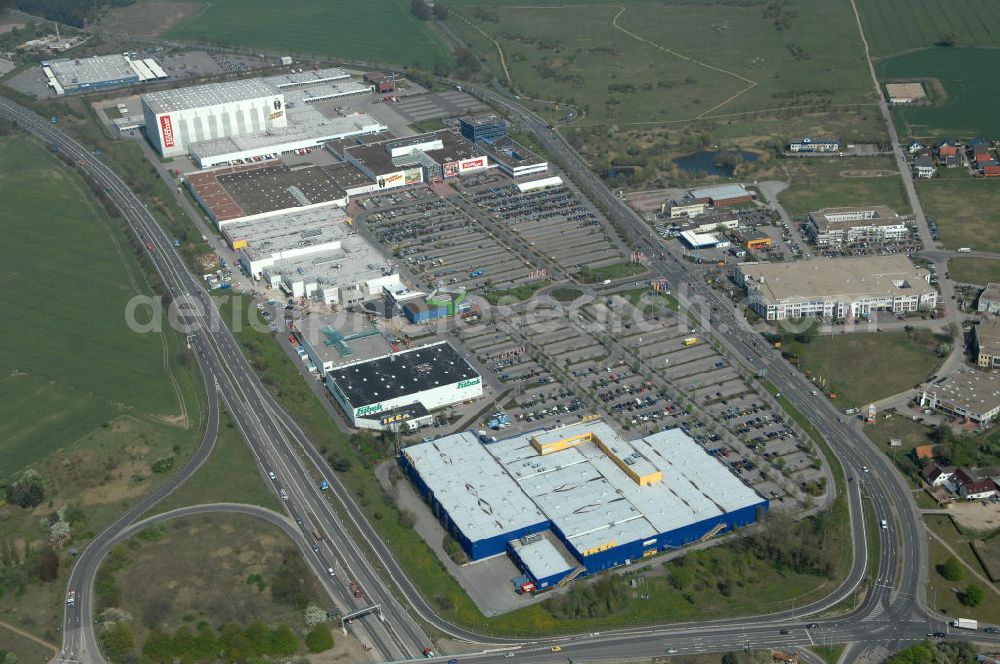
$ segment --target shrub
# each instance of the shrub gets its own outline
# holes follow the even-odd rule
[[[949,556],[944,563],[937,566],[938,573],[947,580],[954,582],[961,581],[964,575],[964,571],[961,564],[955,556]]]
[[[963,592],[959,593],[958,598],[961,604],[968,607],[975,607],[980,605],[985,598],[984,590],[979,586],[971,583]]]
[[[305,638],[306,645],[311,653],[319,653],[331,649],[334,645],[334,640],[329,628],[323,624],[316,624],[308,633]]]

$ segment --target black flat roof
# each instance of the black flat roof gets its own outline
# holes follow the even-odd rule
[[[329,373],[329,378],[333,380],[353,407],[368,405],[479,377],[479,373],[447,342],[439,342],[434,344],[339,368]]]

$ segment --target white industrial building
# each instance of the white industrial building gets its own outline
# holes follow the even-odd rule
[[[133,59],[127,54],[93,56],[84,58],[65,58],[41,61],[41,66],[49,87],[58,95],[81,93],[110,89],[168,78],[167,74],[153,58]]]
[[[724,248],[730,246],[731,242],[711,232],[699,232],[695,230],[687,230],[680,233],[681,238],[691,249],[708,248]]]
[[[446,340],[431,344],[336,368],[327,374],[326,385],[355,427],[382,430],[392,429],[395,423],[425,419],[430,411],[477,398],[483,395],[482,377]]]
[[[168,157],[186,154],[192,144],[226,137],[265,133],[272,129],[287,126],[284,95],[258,78],[223,82],[148,93],[141,96],[148,138],[162,156]]]
[[[736,279],[745,289],[750,307],[767,320],[778,320],[821,316],[833,319],[865,317],[880,310],[896,314],[934,309],[937,305],[938,292],[930,286],[927,272],[915,266],[904,256],[877,256],[839,259],[817,258],[807,262],[781,263],[742,263],[737,265]]]
[[[809,214],[806,224],[806,233],[816,246],[837,246],[860,242],[871,243],[901,242],[910,235],[904,218],[885,206],[825,208]]]
[[[960,369],[941,382],[931,382],[922,386],[920,396],[920,404],[922,408],[933,408],[963,419],[982,424],[990,423],[1000,415],[1000,373]]]
[[[290,297],[313,299],[346,307],[382,296],[383,288],[395,289],[401,285],[393,264],[385,260],[375,247],[359,236],[349,223],[346,214],[339,208],[330,206],[317,209],[297,210],[256,219],[236,221],[228,224],[221,229],[232,247],[238,250],[238,262],[256,280],[262,280]]]
[[[299,345],[319,374],[323,376],[339,367],[384,356],[393,350],[386,336],[377,326],[376,322],[369,315],[345,311],[339,311],[333,314],[309,315],[294,322],[294,333]]]
[[[366,113],[354,113],[330,118],[311,105],[312,102],[351,95],[371,93],[373,86],[351,81],[344,70],[333,68],[271,77],[222,82],[145,94],[141,97],[148,139],[165,158],[189,153],[199,168],[211,168],[318,146],[328,141],[385,131],[387,127]]]
[[[362,145],[347,141],[335,141],[327,144],[326,148],[339,158],[352,164],[368,176],[374,184],[373,190],[383,190],[419,183],[437,178],[449,178],[482,172],[493,166],[483,150],[451,131],[443,130],[437,132],[399,139],[395,139]]]

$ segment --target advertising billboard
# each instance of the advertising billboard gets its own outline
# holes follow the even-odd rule
[[[418,168],[419,169],[413,169],[405,173],[405,184],[407,185],[416,184],[422,182],[422,170]]]
[[[393,187],[402,186],[405,182],[405,177],[403,172],[396,172],[391,174],[380,176],[377,181],[378,187],[380,189],[384,189]]]
[[[174,147],[175,143],[171,119],[169,115],[164,115],[160,117],[160,122],[163,148],[167,148]]]
[[[477,157],[475,158],[463,160],[459,162],[459,172],[463,173],[470,170],[484,168],[486,164],[486,157]]]
[[[452,177],[457,177],[459,170],[459,162],[448,162],[442,165],[443,175],[445,178]]]

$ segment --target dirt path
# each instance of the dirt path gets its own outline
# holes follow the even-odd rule
[[[952,555],[974,576],[993,592],[1000,596],[1000,589],[977,570],[966,563],[964,559],[944,540],[930,529],[928,527],[927,532],[936,540]]]
[[[707,63],[685,55],[648,39],[642,37],[618,24],[618,19],[626,12],[626,7],[620,6],[618,12],[612,20],[612,24],[616,29],[637,40],[661,51],[688,62],[737,79],[746,84],[744,88],[698,115],[693,119],[701,119],[717,109],[730,103],[740,96],[758,86],[757,82],[736,73]]]
[[[47,649],[51,650],[54,656],[58,656],[60,652],[59,648],[55,645],[6,622],[0,621],[0,627],[8,630]]]

